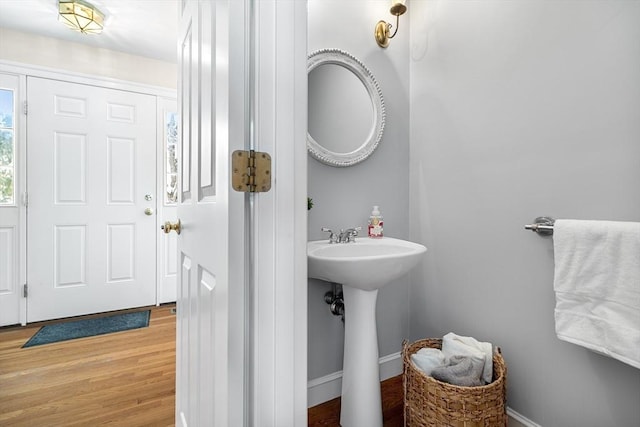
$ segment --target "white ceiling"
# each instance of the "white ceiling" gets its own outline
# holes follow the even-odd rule
[[[71,30],[57,20],[57,0],[0,0],[0,27],[66,40],[175,63],[177,48],[178,0],[87,0],[105,14],[105,29],[101,35],[86,35]]]

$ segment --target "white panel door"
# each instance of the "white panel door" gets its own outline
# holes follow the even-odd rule
[[[20,310],[21,288],[19,280],[20,228],[20,216],[18,183],[18,142],[19,128],[18,123],[20,119],[18,112],[19,98],[19,76],[4,74],[0,74],[0,326],[20,323]]]
[[[245,82],[245,1],[186,0],[182,2],[180,16],[180,63],[179,100],[182,134],[180,199],[177,212],[183,228],[178,240],[179,266],[178,289],[176,425],[217,427],[246,426],[245,410],[249,405],[244,394],[245,386],[244,316],[245,310],[244,283],[244,195],[230,191],[230,151],[243,146],[246,135]]]
[[[29,198],[27,232],[27,279],[30,291],[27,303],[27,321],[30,322],[156,304],[156,219],[155,215],[156,163],[156,102],[153,96],[46,79],[30,77],[26,80],[29,109],[27,123],[27,175]]]

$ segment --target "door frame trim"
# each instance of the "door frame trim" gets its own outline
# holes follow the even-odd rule
[[[252,243],[255,256],[253,292],[254,305],[251,322],[254,340],[251,347],[253,373],[251,386],[253,426],[302,426],[307,424],[307,263],[306,253],[307,231],[307,151],[306,147],[307,119],[307,1],[278,0],[273,2],[255,1],[256,32],[255,69],[255,150],[270,152],[274,160],[272,171],[274,185],[271,191],[254,195],[255,238]]]
[[[12,73],[12,74],[44,78],[107,88],[134,92],[162,97],[177,99],[177,89],[173,89],[157,86],[150,85],[108,77],[88,74],[30,64],[4,60],[0,60],[0,72]]]

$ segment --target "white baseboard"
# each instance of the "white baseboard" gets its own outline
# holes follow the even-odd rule
[[[342,370],[328,375],[308,381],[308,407],[312,407],[341,396],[341,388]],[[403,369],[401,353],[397,352],[383,357],[379,359],[380,373],[380,379],[382,381],[401,374]]]
[[[540,425],[532,421],[515,411],[508,407],[507,409],[507,413],[509,417],[509,427],[541,427]]]
[[[308,395],[307,400],[308,408],[315,406],[333,399],[341,395],[341,386],[342,370],[328,375],[308,381]]]
[[[341,388],[342,370],[328,375],[308,381],[308,408],[312,407],[341,396]],[[401,374],[403,370],[401,353],[398,352],[393,354],[385,356],[379,359],[380,373],[380,379],[382,381]],[[510,427],[541,427],[540,425],[530,420],[508,407],[507,411]]]

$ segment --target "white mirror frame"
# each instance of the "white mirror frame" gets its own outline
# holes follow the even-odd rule
[[[359,60],[347,52],[337,49],[322,49],[309,54],[307,72],[309,74],[314,69],[322,65],[335,64],[343,67],[355,74],[365,87],[372,103],[373,111],[373,125],[366,140],[355,150],[347,153],[338,153],[327,149],[320,144],[307,132],[307,144],[308,152],[316,159],[325,164],[336,167],[345,167],[354,165],[363,161],[371,155],[381,141],[385,125],[385,108],[383,96],[379,86],[371,71]]]

